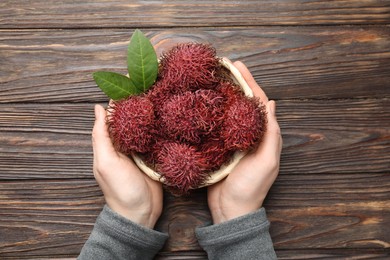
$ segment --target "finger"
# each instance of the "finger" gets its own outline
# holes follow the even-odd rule
[[[95,105],[95,123],[93,128],[92,135],[93,149],[95,157],[102,157],[111,152],[115,152],[115,150],[111,141],[108,130],[106,122],[106,114],[107,116],[105,109],[100,105]]]
[[[276,106],[275,101],[271,100],[266,104],[267,118],[267,129],[264,135],[263,140],[256,152],[257,155],[261,155],[266,154],[279,158],[281,153],[282,147],[282,141],[280,128],[276,118]],[[266,151],[266,153],[263,152]]]
[[[256,97],[259,97],[261,101],[265,104],[268,102],[268,98],[264,91],[261,88],[257,83],[248,69],[241,61],[237,61],[233,63],[235,67],[239,70],[245,80],[246,81]]]

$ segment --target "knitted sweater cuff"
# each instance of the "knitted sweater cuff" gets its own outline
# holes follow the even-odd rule
[[[261,208],[260,210],[219,224],[198,228],[195,231],[200,245],[208,254],[209,259],[276,259],[276,255],[274,250],[273,245],[269,232],[269,228],[270,224],[266,216],[265,209]]]
[[[164,244],[169,235],[156,231],[140,225],[129,220],[115,212],[110,208],[106,204],[102,211],[97,219],[96,223],[104,233],[108,235],[116,238],[122,242],[126,242],[131,241],[138,246],[142,248],[159,250]]]

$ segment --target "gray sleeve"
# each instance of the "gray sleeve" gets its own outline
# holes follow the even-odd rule
[[[261,208],[260,210],[219,224],[198,228],[196,229],[196,233],[200,246],[207,252],[209,259],[222,259],[226,260],[231,259],[252,259],[256,260],[263,259],[277,259],[269,232],[269,226],[270,224],[266,216],[265,209]]]
[[[168,236],[168,235],[139,225],[121,216],[112,210],[106,205],[98,217],[93,230],[89,238],[83,247],[78,258],[79,260],[90,259],[98,260],[101,259],[152,259],[163,246]]]

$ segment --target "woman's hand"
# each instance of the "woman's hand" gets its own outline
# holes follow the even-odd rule
[[[279,171],[279,165],[282,146],[282,140],[279,126],[276,119],[275,112],[275,101],[269,101],[266,95],[256,82],[249,71],[243,63],[239,62],[233,63],[241,73],[256,97],[259,97],[262,102],[266,107],[267,113],[267,130],[261,143],[257,149],[243,157],[227,178],[213,185],[208,188],[208,202],[214,224],[220,223],[258,210],[262,205],[265,198]]]
[[[107,113],[101,105],[95,105],[95,122],[92,135],[94,158],[93,169],[95,178],[102,189],[107,204],[111,209],[134,222],[147,227],[153,228],[159,217],[162,211],[163,198],[162,185],[146,176],[134,163],[132,160],[125,155],[116,151],[109,136],[106,120]]]

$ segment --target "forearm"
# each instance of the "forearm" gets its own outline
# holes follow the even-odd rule
[[[261,208],[260,210],[222,223],[205,227],[199,228],[196,231],[199,243],[206,252],[207,252],[209,259],[277,259],[269,232],[269,221],[267,220],[264,208]]]
[[[162,247],[168,237],[166,234],[141,226],[121,216],[113,211],[106,205],[98,217],[93,230],[89,238],[82,249],[78,258],[79,260],[88,259],[152,259]]]

